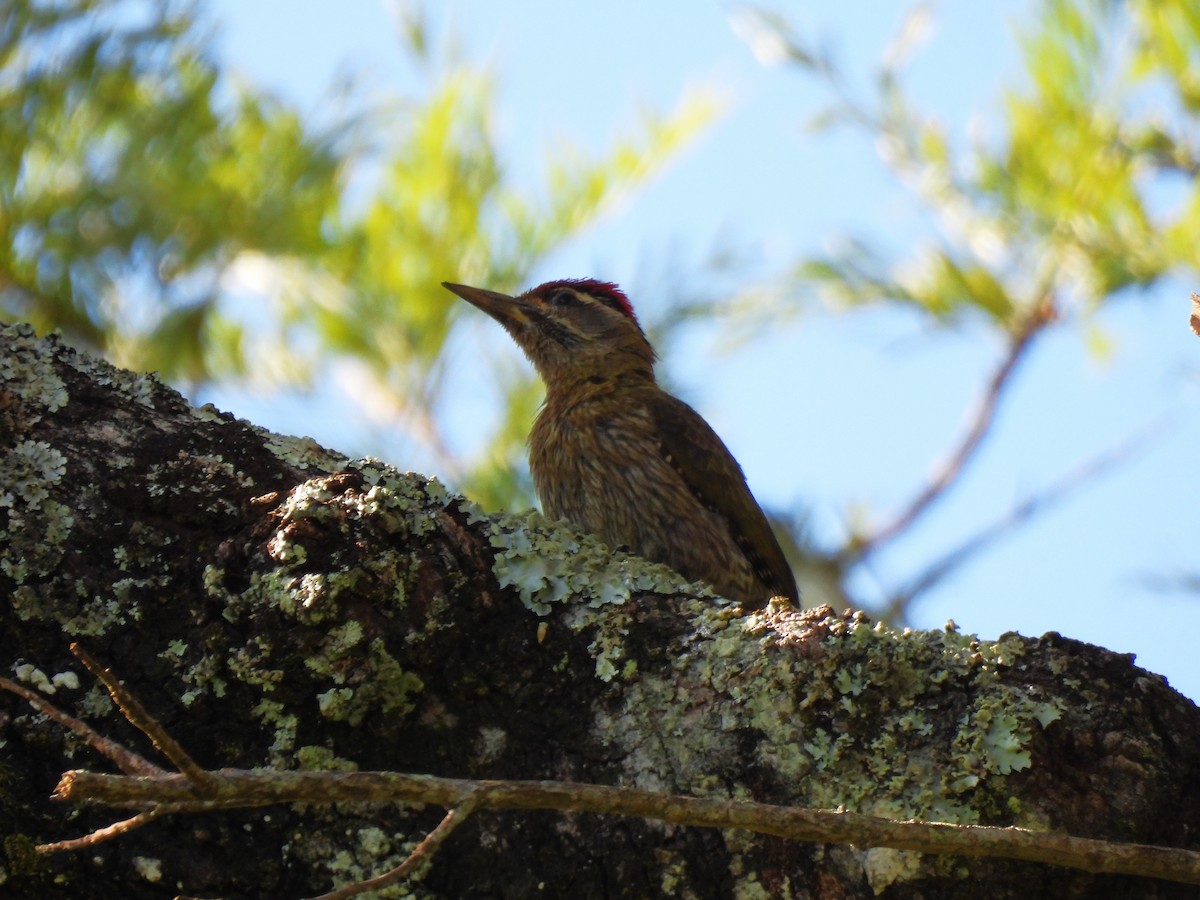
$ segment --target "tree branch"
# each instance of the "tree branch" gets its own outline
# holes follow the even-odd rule
[[[966,429],[953,453],[941,464],[929,482],[904,510],[872,534],[852,538],[842,555],[842,564],[847,567],[863,560],[913,525],[961,476],[993,426],[1000,399],[1020,363],[1025,357],[1035,337],[1057,317],[1051,299],[1047,299],[1028,316],[1011,338],[1006,355],[990,378]]]
[[[1116,446],[1088,460],[1042,491],[1028,496],[1005,515],[978,531],[936,560],[904,588],[894,594],[880,614],[894,622],[900,617],[916,597],[929,590],[1007,533],[1035,516],[1063,502],[1071,495],[1128,460],[1147,445],[1164,428],[1161,422],[1150,426]]]
[[[101,735],[84,722],[69,715],[48,702],[33,691],[9,679],[0,677],[0,688],[23,698],[39,712],[82,738],[92,747],[115,764],[121,771],[131,775],[155,776],[167,774],[166,770],[154,765],[140,755]]]
[[[75,851],[84,849],[131,832],[165,815],[180,811],[177,806],[169,804],[160,804],[133,816],[96,830],[80,838],[70,839],[38,846],[38,852],[46,854],[58,852]]]
[[[364,880],[311,899],[314,900],[344,900],[370,890],[378,890],[396,883],[413,872],[419,865],[431,859],[441,845],[457,827],[465,821],[476,807],[479,795],[477,791],[466,797],[461,804],[449,809],[442,820],[411,853],[405,861],[388,872],[374,878]]]
[[[1096,873],[1128,874],[1200,885],[1200,852],[1152,845],[1118,843],[1022,829],[893,820],[841,810],[819,810],[721,798],[697,798],[640,789],[556,781],[472,780],[387,772],[307,772],[255,769],[226,769],[183,774],[117,775],[74,770],[63,774],[52,798],[142,809],[137,815],[79,838],[38,846],[40,854],[81,849],[124,834],[163,815],[294,803],[327,804],[368,802],[440,805],[449,812],[401,865],[380,876],[351,885],[318,899],[347,898],[368,889],[394,883],[434,854],[451,832],[476,809],[565,811],[637,817],[681,825],[746,830],[791,840],[851,844],[861,848],[882,847],[945,855],[997,857],[1063,866]],[[124,713],[159,745],[173,747],[168,756],[196,765],[160,725],[114,677],[76,644],[71,649],[105,684]],[[0,687],[23,697],[60,722],[70,718],[19,685],[0,678]],[[106,741],[85,725],[84,737],[91,743]]]
[[[78,642],[70,644],[71,651],[105,687],[128,721],[148,736],[154,744],[176,767],[187,779],[198,796],[210,796],[212,786],[209,773],[199,766],[176,741],[120,682],[112,671],[95,660]]]
[[[351,802],[432,804],[455,810],[472,800],[478,809],[509,810],[551,810],[639,817],[690,826],[742,829],[792,840],[852,844],[860,848],[885,847],[935,854],[997,857],[1064,866],[1096,873],[1129,874],[1200,885],[1200,852],[1140,844],[1126,844],[1023,829],[893,820],[841,810],[816,810],[739,800],[695,798],[639,789],[554,781],[471,780],[385,772],[311,772],[224,769],[210,774],[214,790],[213,798],[195,801],[189,781],[179,774],[144,778],[73,771],[65,773],[54,797],[121,807],[164,803],[181,812],[302,802],[328,804]]]

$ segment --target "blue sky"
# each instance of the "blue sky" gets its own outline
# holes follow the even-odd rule
[[[560,139],[593,148],[636,130],[639,109],[670,109],[692,85],[719,89],[730,101],[726,115],[675,164],[547,261],[540,278],[593,275],[625,284],[644,318],[654,318],[663,270],[696,268],[713,248],[733,243],[756,259],[756,273],[772,272],[848,233],[870,236],[903,255],[931,228],[861,133],[805,134],[801,124],[830,99],[812,80],[792,70],[762,66],[730,26],[733,4],[614,2],[582,6],[539,0],[434,3],[434,36],[457,42],[462,57],[490,65],[498,83],[495,117],[504,160],[517,183],[537,186],[546,152]],[[999,545],[928,596],[913,612],[918,626],[939,627],[949,618],[986,638],[1013,630],[1035,637],[1049,630],[1130,654],[1190,697],[1200,697],[1200,664],[1191,642],[1200,630],[1200,599],[1147,588],[1147,579],[1199,568],[1200,506],[1190,482],[1200,435],[1200,342],[1186,330],[1187,295],[1200,285],[1173,283],[1111,306],[1082,325],[1051,333],[1022,369],[998,419],[995,435],[961,487],[930,519],[877,561],[871,577],[891,585],[957,540],[1093,455],[1158,420],[1166,430],[1150,451]],[[969,328],[937,333],[910,316],[885,311],[847,315],[815,310],[740,349],[730,350],[713,330],[697,329],[673,344],[662,369],[674,389],[706,416],[740,460],[758,497],[774,509],[809,509],[820,534],[838,535],[849,502],[881,520],[911,496],[953,439],[1001,348]],[[317,116],[335,78],[350,71],[376,96],[420,93],[422,76],[403,60],[386,3],[328,4],[308,0],[220,0],[211,6],[220,57],[245,79],[276,91]],[[917,101],[962,141],[973,120],[995,110],[1004,86],[1021,83],[1015,30],[1034,6],[1025,3],[940,5],[929,42],[908,71],[906,84]],[[857,85],[864,88],[908,7],[900,4],[810,3],[787,10],[796,26],[828,43]],[[317,406],[224,392],[207,399],[274,430],[305,433],[348,453],[387,450],[356,446],[343,404]],[[454,440],[467,448],[484,434],[470,382],[463,378]],[[517,359],[501,330],[483,321],[446,351],[467,354],[475,342]],[[1098,328],[1116,343],[1113,355],[1102,362],[1086,350],[1085,330]],[[878,588],[864,576],[863,596]]]

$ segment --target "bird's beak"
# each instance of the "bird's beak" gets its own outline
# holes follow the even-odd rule
[[[506,327],[515,326],[523,326],[529,324],[529,319],[524,313],[522,299],[497,292],[481,288],[447,282],[443,282],[444,287],[489,315]]]

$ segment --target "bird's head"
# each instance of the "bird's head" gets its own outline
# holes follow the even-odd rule
[[[530,359],[549,388],[626,374],[646,375],[653,379],[654,352],[636,318],[628,298],[615,284],[591,279],[568,279],[548,282],[514,297],[489,290],[444,282],[446,288],[496,319],[510,334]]]

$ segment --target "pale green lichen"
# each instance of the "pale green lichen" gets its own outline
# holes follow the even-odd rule
[[[43,670],[30,663],[19,663],[13,666],[13,671],[18,681],[52,696],[57,690]]]
[[[0,510],[4,511],[0,525],[0,570],[18,586],[54,571],[61,562],[65,545],[75,524],[68,507],[51,497],[51,493],[61,481],[67,469],[67,459],[61,452],[42,441],[23,440],[0,454]]]
[[[385,552],[365,560],[355,554],[352,566],[339,567],[337,557],[317,572],[306,568],[313,529],[345,532],[361,520],[387,533],[427,534],[436,529],[448,503],[458,500],[434,480],[402,475],[372,459],[358,461],[366,489],[354,491],[336,490],[325,476],[300,484],[278,505],[276,531],[265,543],[275,568],[252,573],[244,590],[233,594],[225,589],[226,573],[217,565],[206,567],[203,580],[207,594],[223,604],[223,617],[234,623],[266,606],[309,626],[328,626],[328,632],[316,650],[305,657],[304,666],[324,684],[313,693],[313,706],[322,716],[357,726],[370,718],[400,720],[412,710],[425,685],[419,677],[403,667],[381,638],[368,639],[362,622],[346,617],[343,597],[361,602],[364,581],[371,586],[403,579],[416,563],[408,552]],[[272,662],[270,645],[260,639],[233,652],[221,663],[200,661],[184,672],[185,680],[194,684],[184,701],[192,702],[201,691],[224,686],[224,676],[268,691],[280,676],[282,662]],[[282,722],[281,711],[264,702],[255,709],[265,724],[276,729],[272,761],[287,764],[278,754],[289,752],[294,736],[294,721]],[[399,583],[393,593],[397,607],[404,605],[405,586]],[[375,607],[386,616],[387,608]]]
[[[840,808],[901,819],[916,818],[972,824],[1022,812],[1021,804],[1010,804],[1003,778],[1030,765],[1031,731],[1061,714],[1053,702],[1003,682],[1000,672],[1020,659],[1025,645],[1015,634],[990,642],[957,633],[900,631],[871,623],[864,615],[847,620],[829,614],[830,627],[823,637],[788,633],[788,615],[779,616],[776,607],[751,615],[711,604],[694,609],[695,629],[708,639],[679,649],[672,672],[653,672],[644,667],[625,687],[623,707],[598,711],[595,723],[598,740],[620,749],[645,788],[664,780],[675,789],[699,794],[727,792],[726,784],[710,777],[726,761],[737,756],[734,737],[751,727],[760,733],[754,764],[791,788],[791,802],[806,806]],[[871,861],[873,885],[908,876],[914,861],[906,856],[881,855]],[[960,709],[958,728],[945,740],[935,740],[934,721],[945,722],[947,708]],[[652,722],[661,743],[645,740],[646,722]]]
[[[694,594],[704,589],[691,583],[666,566],[651,563],[627,553],[613,550],[602,542],[561,521],[550,521],[534,510],[521,515],[500,514],[486,520],[490,526],[489,542],[497,551],[493,571],[501,587],[513,587],[524,605],[541,616],[548,615],[555,603],[580,601],[593,608],[627,602],[635,593]],[[467,504],[459,504],[470,516],[473,511]]]
[[[24,440],[11,447],[0,460],[0,470],[3,474],[3,480],[0,484],[0,507],[12,508],[18,504],[28,510],[37,510],[50,495],[50,488],[59,483],[66,470],[66,456],[43,441]]]
[[[157,397],[178,396],[174,391],[163,385],[155,373],[138,373],[116,367],[100,358],[67,350],[57,343],[41,342],[42,352],[47,354],[57,352],[63,362],[96,384],[110,388],[120,394],[124,399],[138,404],[148,409],[154,409]]]
[[[335,885],[341,886],[358,882],[400,864],[410,855],[420,841],[400,832],[388,834],[376,826],[368,826],[356,831],[357,844],[354,849],[339,849],[327,861],[325,867],[333,877]],[[430,871],[432,860],[428,859],[415,868],[404,882],[373,891],[372,895],[382,900],[415,897],[414,888]]]
[[[679,859],[677,854],[671,853],[669,859],[665,858],[667,853],[660,854],[657,860],[659,867],[659,887],[660,895],[664,897],[677,896],[681,884],[686,884],[686,866],[683,860]]]
[[[95,682],[83,695],[78,702],[78,710],[85,720],[89,719],[98,720],[109,716],[115,707],[110,695],[100,682]]]
[[[117,599],[111,596],[95,597],[74,605],[44,601],[42,594],[28,587],[22,587],[13,592],[12,609],[19,619],[27,620],[50,619],[58,622],[65,634],[75,637],[95,636],[104,634],[114,627],[136,618],[136,610],[124,610]]]
[[[776,900],[780,895],[773,892],[759,881],[757,872],[752,871],[745,874],[745,877],[738,879],[734,886],[733,896],[734,900]]]
[[[0,358],[0,389],[11,392],[20,403],[24,421],[27,425],[36,423],[44,413],[53,413],[67,405],[69,397],[66,387],[55,369],[52,357],[46,350],[46,345],[38,339],[30,326],[22,324],[0,326],[0,335],[6,343],[6,352]]]
[[[80,681],[78,675],[70,670],[59,672],[49,676],[40,668],[30,663],[20,661],[13,666],[13,671],[18,681],[28,685],[48,695],[55,695],[59,689],[68,690],[77,690],[80,686]]]
[[[290,863],[298,866],[324,872],[335,888],[363,881],[397,866],[410,855],[424,837],[423,833],[414,834],[386,827],[386,822],[364,821],[356,827],[338,820],[340,827],[332,834],[321,819],[335,820],[329,815],[310,808],[306,810],[307,827],[295,831],[284,848]],[[421,882],[430,870],[430,859],[426,861],[398,883],[370,892],[373,898],[414,898],[436,896],[423,889]],[[302,753],[311,748],[302,748]]]
[[[352,688],[340,687],[327,690],[316,695],[319,710],[323,716],[335,721],[345,721],[351,718],[351,702],[355,696]]]
[[[500,758],[508,744],[508,734],[504,729],[488,726],[480,727],[479,733],[474,743],[475,757],[474,763],[478,766],[488,766]]]
[[[445,508],[453,502],[463,498],[452,494],[435,478],[429,478],[413,473],[401,474],[391,467],[370,456],[352,462],[349,467],[360,471],[369,489],[365,493],[345,496],[344,502],[361,516],[375,518],[391,533],[404,533],[419,537],[436,531]]]
[[[210,403],[206,403],[201,406],[190,408],[193,416],[199,423],[223,425],[234,421],[234,416],[219,409]]]
[[[318,707],[324,717],[358,726],[366,717],[401,718],[415,707],[414,698],[424,690],[424,682],[414,673],[405,670],[389,651],[381,638],[376,638],[370,644],[364,659],[359,659],[354,670],[356,684],[352,687],[333,687],[317,695]],[[321,671],[343,651],[330,652],[327,647],[321,657],[307,660],[306,664],[317,672]],[[342,681],[341,674],[332,674],[335,683]]]
[[[77,690],[80,686],[80,681],[78,675],[72,671],[69,670],[55,673],[51,678],[52,685],[58,688],[69,690]]]
[[[281,768],[287,768],[295,744],[299,718],[295,713],[286,711],[283,704],[273,700],[263,699],[251,709],[251,714],[271,730],[273,737],[269,752],[270,765]]]
[[[636,661],[627,658],[625,643],[628,615],[612,611],[638,594],[712,596],[703,584],[691,583],[665,565],[652,563],[622,551],[615,551],[594,537],[583,533],[564,521],[550,521],[534,510],[520,515],[500,514],[482,520],[473,504],[463,501],[458,507],[468,513],[468,521],[486,521],[489,527],[489,542],[496,552],[492,570],[500,587],[513,587],[524,605],[539,616],[547,616],[557,604],[570,604],[562,623],[576,631],[595,630],[588,649],[595,661],[595,675],[605,683],[617,677],[633,679],[638,671]]]
[[[327,450],[311,438],[280,435],[247,423],[242,423],[261,437],[264,447],[282,461],[296,468],[303,470],[334,471],[348,463],[348,458],[342,454]]]
[[[921,855],[913,852],[884,847],[877,847],[866,850],[862,855],[863,871],[873,891],[878,895],[894,883],[904,881],[918,876],[921,871]]]
[[[316,745],[306,745],[297,749],[293,755],[297,766],[301,771],[329,771],[352,772],[358,771],[358,764],[351,760],[338,756],[328,748]]]
[[[163,463],[153,464],[147,467],[145,475],[145,489],[147,496],[194,502],[197,484],[221,484],[248,489],[254,486],[254,480],[232,464],[218,455],[196,454],[181,454],[179,458]],[[222,492],[208,492],[204,501],[213,512],[232,517],[238,513],[238,502]]]
[[[266,544],[279,569],[253,575],[250,590],[228,600],[227,618],[238,616],[248,596],[267,601],[306,624],[318,624],[339,615],[342,595],[357,591],[361,579],[369,574],[361,567],[342,571],[294,572],[304,567],[308,551],[291,526],[307,518],[331,527],[344,528],[347,521],[367,518],[387,532],[422,537],[441,529],[447,508],[455,504],[471,523],[487,523],[490,543],[497,550],[493,570],[501,587],[513,587],[524,604],[539,615],[549,614],[553,604],[577,597],[593,609],[626,602],[634,593],[690,594],[702,590],[669,569],[614,550],[562,523],[549,522],[537,513],[485,517],[476,505],[447,491],[437,480],[399,472],[368,456],[346,466],[360,472],[367,487],[365,491],[335,492],[324,478],[317,478],[296,487],[280,505],[277,533]],[[604,679],[636,676],[636,661],[626,660],[620,630],[609,628],[597,634],[592,644],[597,674]],[[336,716],[358,716],[359,700],[329,689],[322,692],[324,712]],[[220,592],[220,573],[209,573],[205,582]],[[398,579],[395,602],[404,603],[404,579]],[[428,620],[436,627],[437,598]],[[401,696],[412,687],[400,677]]]
[[[305,570],[311,556],[301,527],[269,543],[274,565],[264,571],[228,572],[215,560],[204,569],[202,588],[226,620],[242,624],[269,608],[309,625],[329,624],[328,637],[314,656],[313,673],[328,682],[314,690],[310,707],[290,712],[267,696],[275,689],[285,663],[272,635],[260,634],[229,650],[190,632],[187,640],[176,636],[151,652],[181,685],[183,704],[222,700],[236,680],[240,703],[248,685],[261,693],[250,709],[269,737],[269,765],[351,770],[354,764],[319,746],[296,747],[302,717],[318,710],[358,723],[370,716],[400,720],[411,712],[425,685],[402,666],[381,638],[371,639],[342,603],[366,579],[372,585],[396,582],[387,598],[401,609],[420,558],[401,544],[366,561],[356,554],[352,566],[323,560],[320,574]],[[116,580],[33,581],[58,569],[74,523],[67,506],[54,499],[74,469],[69,454],[42,441],[22,440],[0,450],[0,558],[13,585],[11,600],[14,612],[23,619],[57,621],[70,635],[98,635],[139,620],[155,604],[172,597],[163,578],[173,573],[179,550],[169,550],[165,530],[128,531],[109,551]],[[460,500],[434,480],[402,475],[370,458],[348,466],[345,457],[324,450],[312,442],[258,431],[269,449],[292,466],[328,471],[359,466],[369,487],[362,491],[324,491],[322,479],[314,479],[286,497],[281,531],[307,517],[336,528],[359,518],[388,533],[422,536],[438,533],[449,505]],[[25,428],[70,400],[54,366],[64,361],[99,384],[113,386],[132,402],[174,413],[183,409],[178,397],[151,378],[136,377],[20,331],[21,337],[0,360],[0,389],[19,402],[8,407],[8,419]],[[247,488],[252,483],[222,456],[180,453],[151,466],[140,483],[148,499],[159,504],[180,502],[181,492],[198,482]],[[394,857],[401,860],[420,838],[368,827],[361,830],[361,849],[354,880]],[[129,466],[130,431],[116,421],[97,421],[93,437],[112,443],[111,467]],[[41,692],[75,689],[77,676],[31,663],[24,676]],[[112,712],[111,700],[95,685],[83,697],[79,708],[98,718]],[[89,511],[101,500],[98,491],[72,484],[78,509]],[[191,414],[209,427],[237,421],[209,408]],[[222,515],[236,511],[219,494],[208,508]],[[431,627],[447,598],[430,597]],[[228,589],[247,574],[250,582]],[[326,693],[337,701],[320,703]]]
[[[814,771],[824,775],[863,772],[868,778],[821,777],[811,802],[823,806],[844,806],[864,811],[974,823],[986,811],[972,806],[980,782],[1028,767],[1031,723],[1054,716],[1047,703],[999,683],[998,672],[1023,652],[1023,643],[1014,636],[988,643],[956,632],[901,632],[858,617],[822,643],[822,652],[816,659],[800,659],[793,675],[766,669],[753,694],[760,713],[753,721],[768,734],[778,768],[795,778]],[[948,748],[931,747],[929,718],[938,714],[940,704],[959,697],[967,700],[957,735]],[[795,674],[805,686],[795,710],[790,699],[797,696]],[[766,710],[778,704],[782,713],[772,717]]]
[[[162,880],[162,862],[160,859],[141,856],[135,856],[133,860],[135,871],[145,880],[151,883],[157,883]]]
[[[227,681],[219,674],[224,669],[220,657],[214,654],[205,654],[188,666],[178,669],[177,676],[184,684],[191,686],[181,694],[181,700],[186,705],[190,705],[206,694],[218,698],[223,697],[227,689]]]
[[[632,612],[626,609],[610,612],[605,618],[604,627],[595,628],[595,637],[587,647],[595,662],[595,673],[597,678],[606,683],[612,680],[618,673],[618,666],[625,658],[625,637],[628,632]],[[575,617],[574,627],[579,630],[586,626],[585,621],[591,618],[584,616],[584,622]],[[626,660],[624,664],[634,663],[633,669],[625,671],[636,672],[635,660]]]
[[[296,487],[281,504],[278,529],[266,546],[279,568],[261,575],[245,596],[262,597],[264,588],[273,605],[306,624],[318,624],[338,615],[342,596],[356,591],[362,578],[372,578],[374,569],[394,573],[415,563],[406,553],[403,561],[388,553],[356,567],[318,572],[289,572],[303,567],[309,554],[302,537],[294,540],[296,523],[308,519],[342,530],[355,520],[368,520],[387,533],[403,533],[419,537],[436,531],[447,504],[455,499],[436,480],[414,475],[402,475],[368,457],[351,465],[359,470],[368,486],[365,491],[334,493],[325,478],[315,478]],[[406,595],[402,577],[396,580],[394,601],[402,606]],[[221,591],[218,573],[207,579],[217,592]],[[239,598],[228,599],[233,607],[245,606]]]
[[[364,639],[364,632],[362,624],[356,620],[350,620],[330,630],[325,647],[326,655],[339,657],[348,653]]]
[[[275,568],[253,574],[241,593],[229,593],[219,564],[205,569],[203,586],[233,622],[269,606],[306,625],[333,624],[308,669],[321,681],[310,708],[356,724],[369,716],[401,718],[412,710],[425,685],[375,638],[363,653],[363,627],[346,616],[342,601],[371,576],[366,566],[390,566],[389,577],[409,571],[398,550],[349,568],[304,572],[309,556],[302,529],[288,529],[306,518],[337,529],[353,519],[369,519],[388,533],[422,536],[436,533],[452,506],[488,530],[497,581],[540,617],[564,609],[553,625],[587,633],[597,677],[624,680],[625,707],[595,714],[598,738],[622,749],[641,786],[707,793],[728,791],[731,778],[714,778],[714,764],[737,756],[739,736],[748,727],[761,732],[756,763],[793,788],[798,803],[972,823],[999,810],[1021,815],[1021,805],[1003,793],[1002,778],[1029,765],[1032,728],[1046,726],[1061,714],[1055,705],[999,683],[997,672],[1021,654],[1017,638],[983,643],[950,627],[945,633],[896,632],[858,618],[830,631],[817,652],[798,654],[763,616],[751,616],[713,599],[679,602],[693,618],[697,640],[679,649],[671,671],[640,665],[627,640],[634,610],[621,608],[634,594],[693,595],[699,589],[671,571],[619,552],[535,513],[490,517],[434,480],[399,473],[371,458],[349,462],[308,440],[261,434],[272,452],[295,467],[358,469],[368,489],[335,492],[319,477],[293,490],[281,504],[279,529],[267,544]],[[0,504],[10,515],[0,543],[16,534],[48,536],[46,555],[23,553],[25,569],[4,570],[18,585],[12,604],[21,617],[59,615],[21,582],[54,566],[74,522],[51,494],[71,462],[47,444],[26,440],[0,458]],[[221,698],[231,678],[269,693],[283,665],[263,636],[223,656],[172,640],[158,656],[178,669],[186,704],[205,694]],[[82,597],[62,626],[73,634],[95,634],[139,616],[138,599],[155,588],[152,558],[163,551],[138,539],[114,551],[118,567],[132,574],[114,584],[110,596]],[[272,735],[270,764],[311,768],[352,767],[322,746],[295,747],[299,718],[264,696],[252,711]],[[360,833],[363,859],[405,852],[407,837],[364,828]],[[24,396],[34,416],[67,403],[66,389],[55,376]],[[161,385],[110,370],[103,376],[149,406]],[[933,728],[951,699],[961,707],[958,732],[941,746],[930,745]],[[906,859],[878,855],[867,864],[874,884],[906,876]],[[237,476],[229,464],[216,455],[187,461],[224,480]],[[164,464],[147,479],[150,494],[173,492],[173,464]],[[480,734],[477,752],[485,760],[503,746],[504,734]],[[363,867],[358,859],[338,857],[347,881]],[[659,729],[655,740],[632,743],[647,721]],[[209,409],[192,413],[203,422],[234,420]],[[53,371],[38,350],[20,363]],[[407,601],[402,576],[393,593],[397,609]],[[739,896],[756,896],[753,879],[739,881]],[[98,709],[107,699],[91,690],[83,703]],[[0,379],[9,377],[14,362],[0,359]],[[351,676],[338,662],[352,656],[358,662]],[[13,523],[19,496],[27,519]],[[436,629],[436,597],[429,626]]]
[[[154,401],[156,393],[163,387],[155,373],[136,374],[126,370],[117,369],[110,383],[117,388],[129,399],[148,409],[154,409]]]
[[[228,657],[228,669],[233,676],[243,683],[258,686],[267,694],[285,679],[284,669],[269,664],[272,652],[271,640],[265,636],[259,635],[253,637],[244,645],[235,649]]]

